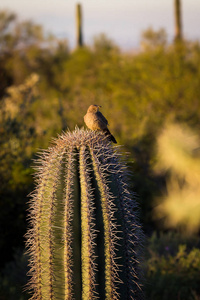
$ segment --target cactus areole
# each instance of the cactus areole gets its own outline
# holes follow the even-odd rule
[[[101,299],[142,299],[138,248],[142,242],[142,233],[136,215],[137,207],[136,202],[128,187],[127,181],[126,168],[119,158],[119,151],[114,148],[103,134],[76,128],[73,132],[65,133],[58,138],[53,146],[41,154],[37,161],[36,188],[31,197],[29,214],[30,224],[27,234],[27,247],[30,254],[30,280],[29,285],[32,292],[32,299],[45,299],[82,299],[86,300]]]

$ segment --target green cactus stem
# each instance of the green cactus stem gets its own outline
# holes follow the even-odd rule
[[[126,168],[119,158],[119,152],[116,147],[114,148],[103,134],[76,128],[74,132],[63,133],[48,150],[42,153],[37,163],[36,188],[32,195],[30,202],[30,226],[27,233],[27,245],[30,256],[30,273],[31,277],[29,285],[32,290],[32,299],[42,300],[101,299],[142,299],[143,295],[141,287],[140,257],[139,250],[143,240],[142,232],[138,222],[136,201],[128,187],[127,181]]]

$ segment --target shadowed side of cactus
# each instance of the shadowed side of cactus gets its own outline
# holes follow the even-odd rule
[[[27,233],[27,245],[30,255],[30,287],[33,291],[32,299],[92,299],[142,299],[141,281],[138,249],[142,243],[142,233],[136,217],[136,203],[127,186],[126,170],[119,159],[119,155],[113,148],[103,134],[77,129],[75,131],[64,134],[57,139],[54,146],[47,151],[41,154],[41,158],[38,162],[37,185],[30,202],[30,227]]]

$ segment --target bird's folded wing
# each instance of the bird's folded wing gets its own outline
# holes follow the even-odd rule
[[[99,112],[96,113],[100,121],[104,123],[106,125],[108,125],[108,123],[107,119],[103,116],[101,112],[97,111]]]

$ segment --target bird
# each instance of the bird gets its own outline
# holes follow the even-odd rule
[[[84,117],[84,121],[87,127],[92,130],[97,131],[102,131],[109,139],[111,141],[114,143],[117,143],[116,139],[114,137],[110,132],[107,126],[108,126],[108,122],[107,120],[99,110],[101,107],[100,105],[90,105],[85,116]]]

